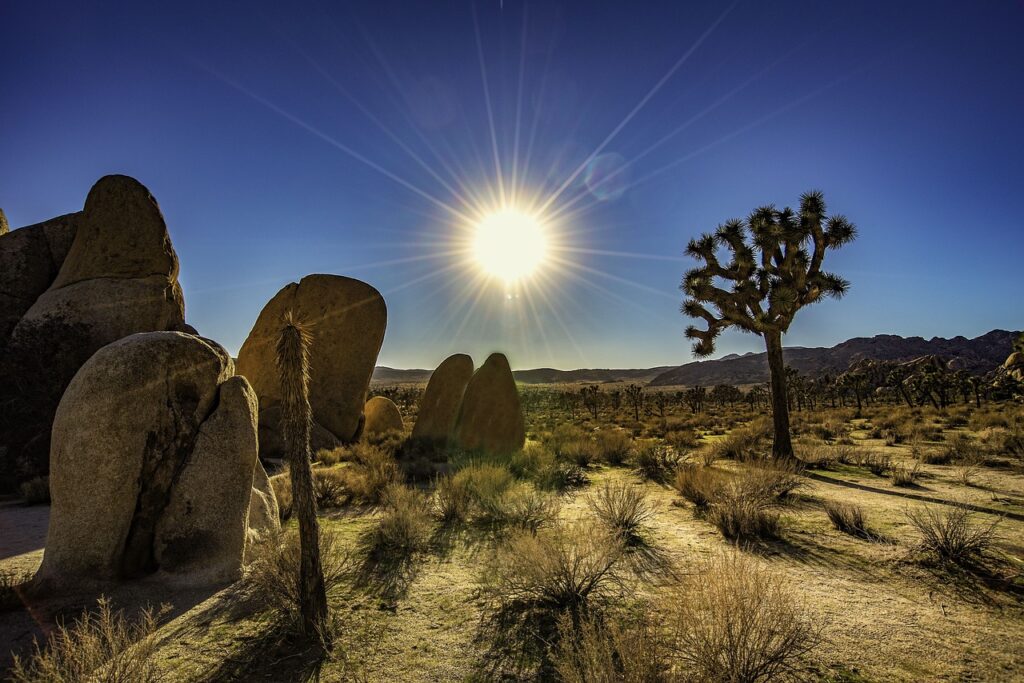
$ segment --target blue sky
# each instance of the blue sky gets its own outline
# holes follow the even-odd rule
[[[351,3],[299,0],[293,3],[60,3],[11,1],[1,4],[0,203],[14,227],[79,209],[92,182],[106,173],[127,173],[146,183],[160,203],[181,261],[188,321],[235,352],[264,304],[285,283],[316,271],[364,278],[385,294],[390,322],[379,362],[396,367],[432,367],[450,353],[506,351],[514,367],[643,367],[691,360],[677,286],[688,262],[681,255],[689,238],[765,203],[794,204],[803,190],[821,188],[832,210],[847,215],[861,229],[858,241],[831,256],[829,267],[853,281],[849,296],[801,311],[785,341],[790,346],[832,345],[850,337],[880,333],[949,337],[1024,326],[1019,298],[1024,232],[1017,202],[1024,184],[1023,2],[938,2],[493,2]],[[471,228],[463,213],[494,208],[498,185],[498,167],[507,193],[514,166],[520,197],[548,197],[565,185],[547,213],[571,205],[548,229],[558,252],[533,277],[513,288],[487,280],[457,250]],[[622,170],[611,195],[573,172],[587,160]],[[727,332],[717,352],[763,350],[757,337]]]

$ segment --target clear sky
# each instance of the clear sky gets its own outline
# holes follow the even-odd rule
[[[105,173],[128,173],[147,185],[161,204],[181,265],[188,321],[236,352],[264,303],[285,283],[317,271],[351,275],[375,285],[386,297],[390,321],[379,363],[396,367],[433,367],[449,353],[505,350],[514,367],[643,367],[691,360],[677,286],[688,261],[681,255],[689,238],[765,203],[794,204],[806,189],[822,189],[831,208],[858,224],[860,239],[834,255],[828,267],[853,281],[849,296],[801,311],[784,343],[829,346],[850,337],[887,333],[932,337],[1024,327],[1020,295],[1024,234],[1019,203],[1024,185],[1024,4],[1019,0],[965,2],[575,2],[500,0],[476,2],[63,2],[10,0],[0,3],[0,203],[14,227],[79,209],[91,184]],[[501,206],[504,202],[542,213],[549,253],[534,273],[512,287],[485,276],[466,250],[476,220]],[[727,332],[718,353],[764,349],[756,337]]]

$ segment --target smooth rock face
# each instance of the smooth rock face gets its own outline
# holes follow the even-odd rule
[[[272,539],[280,529],[279,507],[268,474],[257,458],[253,471],[252,488],[249,507],[245,551],[247,563],[253,547],[266,540]]]
[[[4,211],[0,208],[0,236],[9,233],[9,224]]]
[[[74,213],[55,218],[10,232],[0,231],[0,349],[4,345],[17,323],[54,281],[70,249],[81,213]]]
[[[431,375],[420,402],[418,415],[412,431],[412,438],[433,441],[445,446],[449,440],[454,430],[465,391],[474,370],[472,358],[464,354],[455,354],[445,359]]]
[[[51,513],[45,553],[36,579],[44,585],[59,587],[139,576],[161,569],[186,573],[189,581],[217,581],[235,576],[241,565],[256,455],[255,396],[242,378],[234,378],[231,357],[214,342],[174,331],[134,334],[102,348],[86,362],[70,383],[55,415],[50,463]]]
[[[459,447],[469,450],[480,450],[493,454],[506,454],[521,449],[525,442],[525,424],[517,388],[507,359],[502,353],[493,353],[472,376],[466,388],[455,430],[455,442]]]
[[[380,434],[389,431],[401,431],[404,426],[400,410],[395,403],[386,397],[380,396],[375,396],[366,403],[364,409],[365,418],[364,435]]]
[[[259,397],[261,433],[278,431],[278,423],[271,418],[281,402],[282,393],[275,361],[275,349],[283,317],[289,310],[310,326],[313,337],[310,352],[310,399],[315,423],[342,442],[349,442],[358,438],[362,425],[362,414],[370,379],[383,340],[386,324],[386,305],[379,292],[368,284],[346,277],[320,274],[306,276],[300,282],[287,285],[264,307],[238,355],[238,372],[248,379]],[[261,457],[274,457],[280,453],[271,451],[269,438],[262,443]]]
[[[19,454],[19,477],[45,474],[52,420],[56,405],[72,377],[92,354],[103,346],[134,333],[184,329],[184,302],[177,278],[179,265],[158,205],[145,187],[128,176],[105,176],[89,192],[83,211],[4,235],[0,244],[6,261],[6,244],[12,240],[32,241],[34,255],[18,258],[21,274],[34,273],[16,306],[8,301],[2,307],[9,326],[12,311],[19,310],[49,275],[47,260],[38,254],[44,242],[50,248],[49,267],[59,267],[45,291],[39,292],[12,328],[0,364],[0,392],[18,396],[18,411],[0,422],[0,442]],[[25,230],[43,233],[45,239],[17,236]],[[2,467],[9,477],[11,466]]]
[[[200,426],[194,447],[172,489],[169,502],[162,512],[155,531],[154,558],[161,571],[188,576],[189,581],[216,583],[238,579],[242,567],[257,455],[257,398],[244,377],[234,376],[219,385],[219,398],[216,409]]]
[[[1024,382],[1024,353],[1018,352],[1012,352],[1003,365],[1003,369],[1012,377],[1017,380]]]

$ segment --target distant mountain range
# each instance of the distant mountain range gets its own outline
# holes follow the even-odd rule
[[[1019,333],[1002,330],[994,330],[974,339],[958,336],[951,339],[940,338],[904,337],[893,335],[878,335],[870,338],[860,337],[851,339],[829,348],[790,347],[783,349],[786,363],[805,374],[815,375],[827,372],[835,374],[845,371],[852,363],[865,359],[888,360],[908,360],[927,355],[938,355],[949,359],[958,358],[964,368],[973,373],[984,373],[1003,363],[1011,352],[1013,341]],[[691,362],[666,371],[651,379],[650,386],[731,384],[736,385],[766,382],[769,376],[766,353],[749,353],[742,356],[734,354],[721,359]]]
[[[516,381],[525,384],[608,383],[626,381],[644,384],[674,367],[660,366],[647,369],[591,369],[561,370],[550,368],[544,368],[512,371]],[[384,384],[411,383],[425,383],[431,374],[432,370],[415,369],[405,370],[376,366],[372,377],[372,381]]]
[[[1019,333],[1002,330],[994,330],[971,340],[959,335],[951,339],[882,335],[854,338],[829,348],[786,347],[784,352],[786,363],[805,374],[812,375],[828,372],[836,374],[846,370],[852,363],[865,359],[890,360],[908,360],[929,354],[960,359],[961,366],[973,373],[984,373],[1003,363],[1012,350],[1012,343]],[[734,384],[739,385],[760,383],[768,380],[767,354],[751,352],[743,355],[731,354],[719,359],[693,362],[676,367],[664,366],[646,369],[594,369],[562,370],[547,368],[514,371],[515,380],[525,384],[612,383],[625,381],[654,386]],[[378,366],[373,373],[373,381],[384,384],[403,383],[426,383],[432,370],[416,369],[404,370]]]

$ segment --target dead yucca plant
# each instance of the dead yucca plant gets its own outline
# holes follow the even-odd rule
[[[667,617],[674,653],[686,675],[685,680],[753,683],[797,678],[799,661],[819,642],[820,628],[814,625],[798,596],[778,576],[738,553],[731,553],[705,562],[679,585]]]
[[[854,504],[831,501],[825,501],[824,509],[832,525],[839,531],[859,538],[870,539],[874,538],[874,534],[868,530],[864,511],[862,507]]]
[[[624,481],[606,484],[588,498],[587,502],[590,509],[600,521],[628,547],[638,547],[646,544],[647,523],[654,517],[656,510],[649,501],[643,488]]]
[[[920,550],[933,555],[942,561],[965,565],[976,559],[990,547],[995,538],[995,531],[1002,518],[997,518],[990,524],[978,524],[974,522],[975,513],[965,506],[957,505],[939,507],[927,505],[917,509],[907,509],[905,515],[921,536],[918,546]]]
[[[41,646],[36,641],[33,653],[25,660],[15,656],[9,674],[11,683],[79,683],[85,681],[100,683],[149,683],[159,680],[154,654],[157,644],[154,636],[160,618],[170,608],[164,607],[157,611],[150,609],[143,610],[138,621],[132,622],[120,611],[114,611],[108,599],[101,596],[94,611],[86,610],[70,625],[60,624],[50,635],[45,646]]]

